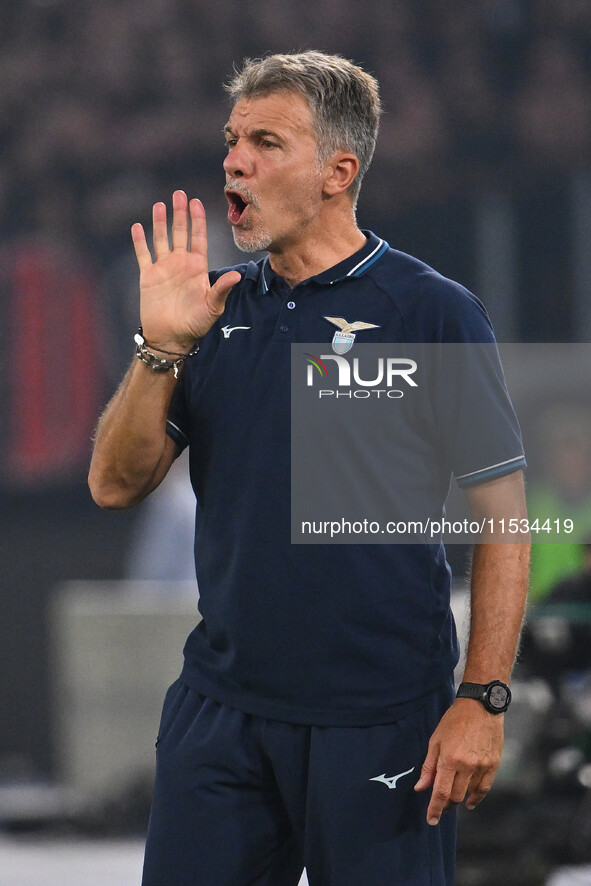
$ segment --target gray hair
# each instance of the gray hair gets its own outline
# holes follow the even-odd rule
[[[243,98],[261,97],[280,92],[298,92],[303,95],[313,114],[319,160],[324,163],[335,151],[344,150],[355,154],[359,162],[359,171],[349,190],[355,204],[363,176],[369,167],[375,148],[381,111],[378,83],[375,78],[351,62],[337,55],[329,55],[315,50],[296,54],[273,54],[260,59],[245,59],[241,70],[237,71],[225,88],[235,102]]]

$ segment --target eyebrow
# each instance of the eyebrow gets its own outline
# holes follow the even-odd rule
[[[280,141],[283,139],[274,131],[262,128],[251,130],[248,134],[248,138],[261,138],[270,136]],[[226,124],[223,128],[224,135],[234,135],[236,134],[230,125]]]

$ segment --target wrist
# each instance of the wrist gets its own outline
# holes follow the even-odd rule
[[[487,683],[462,682],[458,688],[456,698],[463,698],[479,702],[490,713],[496,715],[504,713],[508,708],[511,702],[511,692],[508,685],[500,680],[493,680]]]
[[[143,343],[152,351],[156,351],[163,354],[170,355],[178,357],[185,356],[194,349],[198,342],[196,338],[191,337],[187,337],[160,339],[145,331],[140,324],[137,334],[143,338]]]
[[[196,339],[181,341],[176,341],[172,340],[155,342],[147,336],[143,336],[145,344],[150,350],[155,351],[161,354],[179,357],[188,356],[194,350],[197,343]]]

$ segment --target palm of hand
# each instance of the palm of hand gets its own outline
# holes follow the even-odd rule
[[[201,255],[186,251],[182,253],[173,251],[142,270],[140,274],[141,306],[141,319],[146,337],[156,342],[161,342],[173,340],[189,346],[206,332],[217,318],[217,314],[212,311],[208,298],[210,289],[207,265]]]

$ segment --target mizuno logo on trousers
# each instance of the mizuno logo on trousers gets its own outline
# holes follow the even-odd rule
[[[369,779],[370,781],[374,781],[381,782],[386,785],[390,789],[395,789],[397,785],[398,780],[404,776],[411,774],[414,770],[415,767],[414,767],[404,772],[398,774],[391,777],[386,777],[386,773]]]

